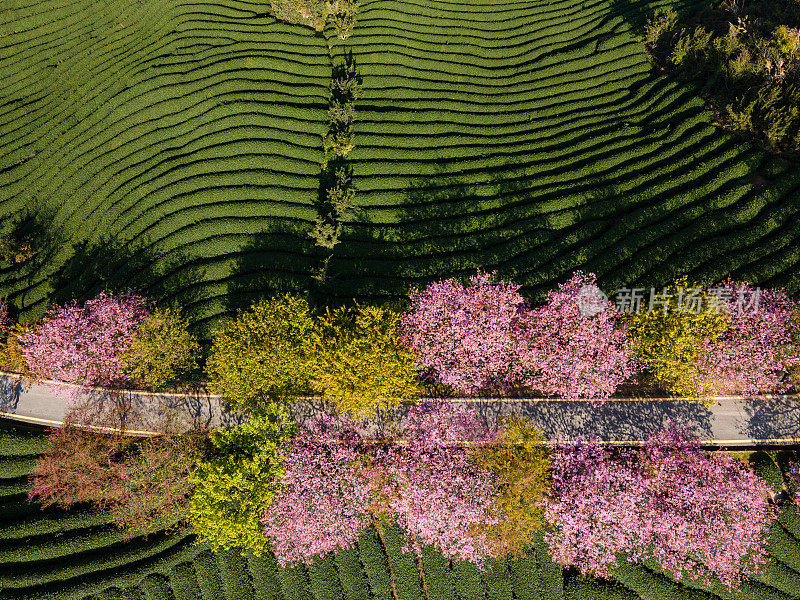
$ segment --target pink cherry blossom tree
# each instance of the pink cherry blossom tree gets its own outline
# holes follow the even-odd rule
[[[751,395],[785,391],[790,387],[789,372],[800,365],[800,357],[792,351],[793,313],[800,305],[792,300],[781,290],[756,289],[745,283],[726,282],[714,288],[719,304],[718,308],[727,318],[730,327],[715,341],[707,339],[701,344],[698,361],[698,371],[700,383],[699,394],[722,395],[734,394]]]
[[[470,454],[470,447],[491,441],[499,429],[488,423],[474,407],[441,402],[417,404],[407,415],[404,430],[408,444],[393,456],[387,467],[390,472],[390,507],[396,521],[405,531],[410,545],[419,553],[423,544],[435,546],[448,558],[466,560],[481,565],[491,552],[486,529],[497,524],[501,516],[495,511],[493,501],[499,492],[492,475],[477,468]]]
[[[433,381],[450,386],[458,392],[469,395],[490,384],[505,387],[516,385],[525,374],[528,334],[527,307],[517,285],[494,281],[494,275],[478,271],[466,286],[452,278],[431,284],[422,291],[412,287],[410,294],[411,307],[401,318],[400,328],[402,341],[417,355],[417,368]]]
[[[543,306],[532,309],[529,317],[530,327],[529,331],[530,347],[526,360],[530,370],[525,382],[530,387],[546,396],[590,398],[606,398],[613,394],[619,384],[641,370],[643,366],[632,358],[624,328],[619,321],[619,315],[613,303],[603,296],[597,285],[596,276],[576,271],[568,281],[549,293],[547,303]]]
[[[9,330],[11,326],[12,321],[9,315],[8,306],[8,302],[4,299],[0,299],[0,335],[5,335]]]
[[[130,342],[134,329],[148,314],[147,304],[143,297],[131,291],[116,294],[104,291],[81,305],[74,301],[50,309],[36,327],[20,336],[21,351],[33,375],[39,378],[50,378],[85,386],[119,386],[124,380],[121,370],[120,358]]]
[[[315,557],[339,549],[351,548],[360,535],[371,523],[370,506],[374,468],[368,458],[376,453],[374,446],[365,442],[365,433],[359,430],[345,417],[334,418],[324,414],[307,425],[298,428],[293,441],[284,445],[280,452],[284,467],[278,490],[263,518],[264,533],[273,545],[276,557],[282,566],[300,563],[310,564]]]
[[[668,422],[641,450],[613,450],[591,443],[558,447],[553,457],[553,485],[544,513],[555,529],[547,538],[556,560],[564,566],[576,566],[582,573],[609,578],[621,552],[633,561],[652,559],[676,578],[702,579],[706,584],[713,576],[730,588],[737,587],[744,578],[754,573],[766,558],[766,537],[769,524],[777,512],[769,502],[770,488],[746,465],[728,454],[703,452],[696,437],[685,424]]]
[[[497,491],[490,477],[477,471],[469,457],[468,442],[479,443],[493,438],[493,429],[472,409],[444,403],[414,407],[407,418],[408,439],[394,442],[369,440],[366,433],[343,416],[335,418],[324,415],[299,429],[293,441],[282,449],[284,472],[274,499],[263,518],[264,532],[273,545],[276,556],[282,565],[301,563],[310,564],[316,556],[353,545],[362,531],[371,524],[399,523],[406,530],[408,545],[419,551],[422,544],[432,544],[449,557],[481,563],[489,551],[485,536],[480,533],[482,524],[494,524],[498,516],[493,514],[491,501]]]

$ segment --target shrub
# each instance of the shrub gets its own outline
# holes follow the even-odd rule
[[[508,388],[523,380],[530,365],[528,343],[530,327],[526,303],[518,292],[519,286],[503,282],[495,283],[493,275],[478,271],[466,287],[454,279],[433,283],[423,290],[412,288],[410,293],[411,307],[401,318],[401,339],[417,355],[417,367],[433,382],[447,385],[464,394],[471,395],[490,383]]]
[[[210,389],[226,398],[233,406],[246,411],[258,412],[273,402],[287,399],[308,388],[314,371],[311,356],[318,334],[306,299],[286,294],[255,303],[249,310],[240,312],[236,320],[230,322],[212,334],[212,345],[206,366]]]
[[[696,396],[700,388],[698,361],[701,346],[707,338],[712,344],[728,329],[726,314],[702,309],[709,306],[708,292],[701,289],[697,284],[689,285],[685,277],[665,289],[665,304],[656,309],[630,314],[626,319],[634,357],[641,359],[648,367],[657,382],[670,392],[685,396]],[[688,296],[687,290],[697,291],[696,296],[702,300],[701,311],[683,310]]]
[[[343,157],[353,148],[352,138],[354,129],[353,122],[355,114],[354,101],[362,96],[361,78],[357,72],[353,59],[349,57],[346,61],[333,69],[330,87],[330,93],[328,113],[329,121],[329,130],[326,136],[326,143],[338,156]],[[346,5],[350,4],[349,0],[334,0],[338,4]]]
[[[682,29],[678,35],[675,45],[669,57],[670,62],[675,66],[684,69],[689,76],[697,76],[705,70],[706,55],[710,46],[711,38],[712,34],[701,26],[697,26],[693,31],[689,31]]]
[[[285,409],[274,405],[266,414],[251,418],[248,422],[229,429],[217,429],[210,438],[214,449],[209,459],[200,463],[191,480],[194,490],[191,500],[189,517],[199,541],[207,543],[213,548],[227,548],[238,546],[258,555],[267,548],[267,541],[262,532],[261,519],[275,492],[275,484],[283,469],[278,449],[292,436],[294,426]]]
[[[505,422],[503,427],[489,443],[480,446],[473,452],[473,459],[480,470],[485,470],[492,474],[500,492],[494,499],[496,510],[504,516],[489,532],[489,543],[492,547],[492,556],[520,555],[534,540],[538,531],[544,527],[544,500],[550,488],[550,458],[548,449],[544,442],[544,434],[528,421],[517,417]]]
[[[395,406],[401,401],[414,399],[418,394],[418,387],[415,380],[414,356],[400,341],[397,327],[399,316],[392,311],[377,307],[357,305],[353,308],[341,308],[332,312],[328,309],[320,319],[320,331],[319,344],[314,351],[315,359],[314,385],[327,400],[331,401],[338,412],[344,412],[356,417],[366,416],[370,412]]]
[[[327,0],[325,6],[325,12],[329,15],[332,22],[340,39],[346,39],[351,35],[356,19],[358,4],[353,0]]]
[[[526,384],[548,396],[601,398],[610,396],[620,383],[640,370],[640,365],[631,358],[629,344],[623,328],[618,325],[619,316],[614,304],[601,297],[593,274],[585,275],[578,270],[565,284],[559,284],[557,291],[550,291],[546,305],[530,310],[529,351],[527,358],[530,370],[526,378]]]
[[[37,327],[36,323],[26,325],[20,324],[14,324],[9,327],[5,340],[0,347],[0,361],[5,369],[20,373],[27,379],[34,379],[35,377],[29,367],[22,349],[20,338],[29,334]]]
[[[319,0],[270,0],[270,6],[274,17],[279,20],[293,24],[307,25],[320,33],[324,28],[326,20],[325,9],[325,4]]]
[[[773,33],[772,41],[783,57],[787,59],[793,59],[800,51],[800,30],[796,29],[791,29],[784,25],[780,25]]]
[[[133,333],[130,344],[123,354],[121,361],[122,371],[127,378],[151,390],[159,391],[176,382],[185,375],[198,367],[197,361],[200,351],[199,345],[194,337],[189,333],[187,321],[181,318],[178,311],[170,309],[157,309],[139,323]]]
[[[777,511],[768,502],[769,488],[741,461],[729,455],[704,453],[687,426],[669,422],[641,449],[612,451],[592,443],[558,448],[553,457],[553,486],[546,508],[546,516],[556,530],[546,538],[560,565],[577,567],[582,573],[608,578],[619,554],[624,552],[628,561],[637,562],[652,559],[676,578],[702,579],[706,585],[712,576],[729,588],[737,587],[744,578],[756,572],[766,555],[766,532]]]
[[[109,510],[113,521],[133,535],[150,533],[165,525],[170,526],[186,519],[188,497],[191,491],[189,476],[194,470],[204,448],[203,436],[195,432],[184,435],[169,434],[136,441],[119,434],[100,433],[86,427],[87,423],[78,423],[68,419],[64,427],[52,430],[48,437],[52,446],[37,463],[31,475],[31,487],[27,498],[39,500],[45,508],[54,504],[66,510],[79,503],[91,503],[97,510]]]
[[[670,33],[676,25],[678,20],[678,16],[676,12],[672,7],[658,9],[653,16],[649,18],[645,27],[645,41],[648,46],[652,47],[656,46],[664,35]]]
[[[324,174],[328,186],[325,190],[325,196],[318,204],[318,215],[315,221],[315,228],[308,234],[314,239],[317,246],[332,249],[339,241],[342,226],[341,221],[344,215],[353,205],[353,199],[355,195],[355,191],[352,186],[352,177],[348,168],[339,162],[332,163]]]

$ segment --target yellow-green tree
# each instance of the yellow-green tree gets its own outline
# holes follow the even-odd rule
[[[486,533],[494,556],[520,555],[526,547],[532,544],[537,534],[545,525],[543,502],[551,487],[551,460],[543,433],[531,421],[518,417],[512,417],[504,420],[502,428],[491,442],[477,447],[473,451],[472,458],[478,468],[493,473],[500,491],[493,504],[501,517],[498,523],[482,531]]]
[[[180,314],[178,310],[168,308],[156,310],[137,325],[130,344],[121,358],[122,369],[127,378],[148,389],[159,391],[176,382],[183,376],[197,368],[200,348],[195,338],[188,330],[188,323]]]
[[[399,340],[398,327],[399,314],[383,307],[357,305],[351,308],[343,307],[332,311],[328,309],[319,319],[320,336],[315,347],[315,363],[314,386],[336,410],[357,417],[365,416],[373,411],[387,408],[419,396],[419,387],[415,379],[416,371],[413,353]]]
[[[278,452],[281,443],[293,435],[295,429],[286,409],[273,405],[265,409],[264,415],[251,418],[248,422],[232,428],[221,428],[212,433],[211,439],[214,449],[208,460],[200,463],[190,477],[190,483],[194,487],[189,510],[189,518],[200,543],[208,543],[213,549],[239,547],[259,555],[267,549],[269,540],[264,536],[261,521],[266,509],[270,504],[283,471],[282,462]]]
[[[236,318],[212,333],[212,345],[206,367],[210,389],[228,400],[229,404],[246,411],[257,412],[272,402],[286,400],[309,388],[313,372],[312,353],[317,344],[318,331],[306,300],[290,294],[284,294],[254,304],[249,310],[241,311]]]
[[[689,284],[687,278],[683,277],[664,290],[662,296],[663,301],[651,310],[647,307],[627,317],[628,333],[631,339],[633,355],[644,361],[657,383],[669,392],[683,396],[696,396],[700,385],[698,360],[701,343],[706,337],[714,343],[728,328],[728,321],[723,310],[715,310],[707,292],[698,284]],[[688,305],[690,291],[697,291],[694,295],[700,299],[700,311],[688,310],[695,307]]]

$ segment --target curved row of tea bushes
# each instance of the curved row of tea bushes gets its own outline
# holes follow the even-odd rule
[[[651,11],[654,3],[564,0],[543,4],[406,0],[363,1],[352,37],[332,43],[335,64],[350,52],[364,83],[354,130],[359,144],[348,154],[356,197],[327,272],[326,297],[372,301],[401,297],[411,285],[487,267],[521,283],[526,294],[537,299],[577,267],[597,273],[602,286],[663,285],[683,272],[697,279],[736,278],[797,291],[800,174],[788,165],[715,131],[694,88],[654,74],[631,27]],[[41,315],[47,303],[90,296],[103,286],[136,285],[145,295],[184,306],[199,336],[207,342],[214,322],[269,290],[308,290],[316,263],[312,238],[326,129],[330,57],[325,40],[306,27],[276,22],[263,2],[239,0],[193,4],[173,0],[44,2],[15,5],[0,16],[0,65],[6,100],[0,110],[0,217],[4,233],[30,209],[43,232],[34,258],[20,265],[0,264],[0,295],[8,296],[26,319]],[[688,0],[663,0],[658,5],[685,6]]]

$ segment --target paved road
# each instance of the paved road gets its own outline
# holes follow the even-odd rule
[[[466,400],[484,410],[488,418],[514,413],[530,418],[542,428],[550,439],[583,439],[592,436],[608,442],[623,442],[642,441],[666,420],[680,418],[695,423],[703,442],[728,446],[800,444],[800,395],[754,398],[723,398],[709,408],[695,402],[678,399],[612,399],[601,403],[573,400]],[[64,385],[25,384],[14,376],[0,373],[0,416],[48,425],[58,425],[75,399],[74,389]],[[166,410],[180,415],[184,422],[198,421],[213,427],[238,422],[238,417],[227,412],[222,408],[218,397],[204,393],[180,395],[160,395],[137,392],[123,392],[128,400],[149,415],[140,429],[145,430]],[[292,406],[295,417],[301,422],[317,413],[320,408],[314,401],[301,401]],[[101,399],[111,392],[96,390],[87,395],[77,394],[82,398]]]

